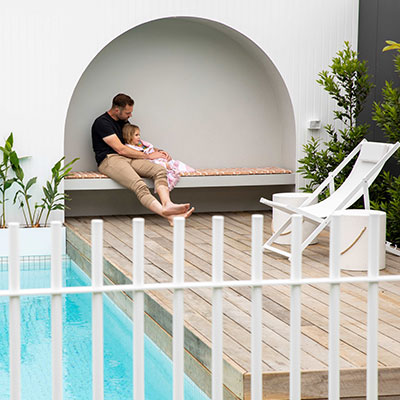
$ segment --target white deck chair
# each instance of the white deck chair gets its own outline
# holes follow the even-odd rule
[[[368,188],[377,177],[386,161],[395,153],[400,146],[400,143],[392,144],[369,142],[364,139],[338,166],[300,207],[296,208],[262,198],[259,202],[278,209],[289,214],[302,214],[303,218],[316,224],[316,228],[313,231],[302,243],[302,251],[308,246],[331,221],[332,215],[335,211],[347,209],[353,204],[362,196],[364,196],[364,205],[365,209],[370,209],[369,193]],[[289,216],[285,223],[276,231],[264,245],[264,249],[272,251],[290,258],[291,254],[272,245],[277,238],[284,232],[291,222],[291,216]],[[339,188],[335,191],[334,182],[334,178],[354,157],[358,153],[360,153],[350,174]],[[311,203],[329,185],[330,196],[321,202],[312,205]]]

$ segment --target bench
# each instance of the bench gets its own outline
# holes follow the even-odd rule
[[[275,167],[265,167],[261,168],[229,168],[207,169],[199,169],[193,172],[182,173],[181,178],[175,188],[194,188],[251,186],[290,185],[295,184],[295,174],[291,170]],[[124,187],[106,176],[98,172],[88,171],[82,172],[72,172],[65,178],[64,189],[68,191],[105,190],[125,189]],[[153,181],[144,179],[151,189],[153,186]]]

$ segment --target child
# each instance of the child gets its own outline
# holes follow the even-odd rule
[[[154,147],[151,143],[141,140],[140,135],[140,127],[128,123],[123,126],[123,137],[126,145],[133,149],[149,154],[158,151],[164,154],[167,158],[157,158],[149,161],[162,165],[167,169],[167,177],[168,185],[170,192],[175,187],[179,180],[181,172],[193,172],[194,169],[180,161],[171,159],[168,153]]]

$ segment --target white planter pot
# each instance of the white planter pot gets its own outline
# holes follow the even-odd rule
[[[29,228],[25,228],[21,227],[19,230],[19,252],[20,256],[26,256],[49,255],[51,254],[51,227]],[[0,256],[8,256],[9,252],[9,234],[8,229],[0,229]],[[62,253],[65,254],[66,228],[62,226]]]
[[[339,261],[341,269],[359,271],[368,271],[369,243],[369,234],[370,230],[368,227],[370,214],[378,215],[380,223],[380,234],[378,238],[378,251],[379,269],[385,269],[386,255],[385,243],[386,237],[386,213],[381,211],[356,209],[348,209],[337,213],[339,216],[340,242],[340,257]]]

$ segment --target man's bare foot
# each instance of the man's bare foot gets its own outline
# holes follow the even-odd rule
[[[164,217],[175,216],[186,213],[189,209],[190,208],[190,204],[189,203],[183,204],[177,204],[170,202],[162,206],[162,214]]]
[[[168,216],[166,217],[168,220],[171,226],[173,226],[173,219],[176,217],[181,217],[188,218],[193,212],[195,208],[193,207],[184,213],[175,215]]]

